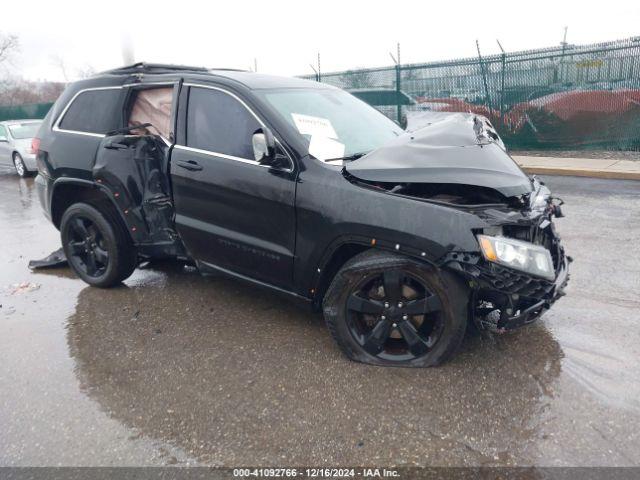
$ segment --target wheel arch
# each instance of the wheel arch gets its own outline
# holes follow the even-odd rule
[[[126,221],[117,207],[115,201],[106,189],[95,183],[90,181],[78,179],[59,179],[54,182],[51,194],[50,203],[51,220],[58,230],[65,211],[72,205],[76,203],[83,202],[89,203],[99,210],[112,216],[116,221],[120,221],[131,238]]]
[[[322,301],[333,279],[337,273],[347,261],[359,254],[371,248],[372,247],[353,241],[347,240],[336,245],[330,250],[318,268],[318,274],[312,290],[313,300],[313,308],[319,310],[321,307]]]
[[[329,245],[317,268],[311,291],[314,309],[320,309],[325,295],[334,277],[346,262],[357,255],[365,251],[374,249],[406,256],[432,266],[438,266],[433,260],[433,256],[428,252],[409,246],[382,239],[375,239],[353,235],[349,235],[337,239]]]

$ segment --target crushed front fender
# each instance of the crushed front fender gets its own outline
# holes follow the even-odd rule
[[[478,328],[500,333],[531,323],[541,316],[557,299],[564,295],[564,290],[569,280],[569,265],[573,259],[567,255],[553,224],[551,210],[543,214],[520,217],[518,222],[504,221],[507,217],[493,216],[493,222],[503,235],[543,246],[550,251],[554,262],[555,278],[550,280],[485,260],[480,252],[449,252],[441,261],[441,267],[454,271],[466,278],[472,291],[470,316]]]

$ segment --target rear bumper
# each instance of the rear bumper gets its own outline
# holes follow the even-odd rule
[[[28,171],[36,171],[37,169],[36,155],[32,154],[27,154],[22,156],[24,163]]]
[[[50,203],[51,195],[52,181],[40,174],[38,174],[35,179],[36,190],[40,204],[46,217],[51,221],[52,220],[51,213]]]

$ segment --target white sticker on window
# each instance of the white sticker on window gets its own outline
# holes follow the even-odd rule
[[[329,119],[318,117],[294,113],[291,114],[298,131],[302,134],[307,134],[313,136],[318,136],[337,139],[338,136]]]
[[[332,159],[342,158],[345,154],[345,145],[331,138],[317,135],[313,135],[311,138],[309,148],[309,154],[322,161],[326,161]]]

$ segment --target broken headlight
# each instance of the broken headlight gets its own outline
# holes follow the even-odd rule
[[[486,260],[522,271],[551,280],[555,278],[553,263],[550,252],[543,247],[535,244],[505,237],[498,236],[478,235],[477,238],[479,242],[483,256]]]

